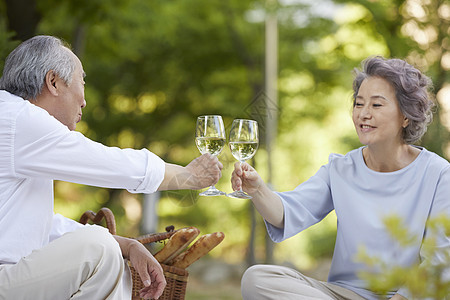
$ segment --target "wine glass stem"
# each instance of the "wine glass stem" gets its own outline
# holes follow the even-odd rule
[[[243,190],[242,183],[241,185],[241,186],[239,190],[239,192],[244,193]],[[240,163],[240,167],[242,167],[242,164],[246,161],[239,161]],[[240,181],[242,182],[242,180]],[[242,171],[242,168],[241,169]]]

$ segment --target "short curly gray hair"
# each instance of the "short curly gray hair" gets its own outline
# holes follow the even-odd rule
[[[42,36],[36,36],[27,40],[22,43],[8,55],[4,66],[3,75],[0,79],[0,88],[28,100],[33,100],[41,93],[44,83],[46,74],[52,69],[68,86],[70,84],[75,66],[75,62],[70,53],[68,45],[56,37],[40,35]]]
[[[356,97],[363,80],[369,77],[379,77],[384,79],[391,83],[395,90],[396,96],[402,113],[409,121],[408,126],[403,129],[403,139],[405,143],[414,143],[420,140],[427,130],[427,126],[432,122],[432,108],[435,106],[431,96],[432,83],[430,78],[423,74],[417,69],[403,60],[399,59],[386,59],[379,56],[370,57],[363,61],[361,66],[361,70],[357,69],[354,70],[355,76],[353,83],[353,107],[355,104]]]

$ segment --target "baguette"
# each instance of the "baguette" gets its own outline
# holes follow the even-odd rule
[[[158,262],[166,264],[179,254],[198,236],[200,232],[198,228],[192,227],[183,228],[174,233],[169,239],[164,247],[154,255]]]
[[[221,243],[225,236],[222,232],[214,232],[216,233],[207,234],[200,237],[189,249],[175,257],[172,262],[168,262],[172,265],[179,268],[185,269],[200,258],[205,255],[220,243]]]

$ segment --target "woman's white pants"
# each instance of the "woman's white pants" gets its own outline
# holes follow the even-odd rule
[[[241,281],[241,291],[244,300],[310,300],[314,299],[329,300],[364,300],[364,298],[350,290],[344,288],[330,283],[317,280],[308,277],[293,269],[281,266],[271,265],[255,265],[246,270]]]

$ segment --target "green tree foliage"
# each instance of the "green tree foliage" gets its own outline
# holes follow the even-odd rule
[[[12,40],[14,33],[7,29],[7,21],[5,17],[2,16],[5,14],[5,9],[4,5],[0,0],[0,59],[0,70],[3,70],[4,60],[6,57],[14,47],[18,45],[18,42]]]
[[[445,234],[450,237],[450,219],[446,215],[442,215],[429,221],[425,240],[421,250],[421,257],[426,258],[420,265],[404,266],[395,266],[386,263],[379,257],[375,257],[371,256],[367,253],[367,249],[361,249],[358,255],[358,261],[367,265],[367,270],[360,273],[360,277],[368,282],[371,289],[381,295],[385,295],[390,291],[396,290],[400,287],[406,287],[414,297],[411,299],[446,299],[450,294],[450,277],[449,279],[450,252],[446,249],[438,248],[436,245],[437,234]],[[386,230],[390,233],[393,240],[399,244],[403,249],[407,249],[414,241],[422,238],[410,234],[408,229],[402,225],[402,220],[395,216],[390,216],[385,219]],[[440,257],[441,262],[437,263],[433,257]]]
[[[79,49],[87,74],[87,97],[88,105],[85,116],[86,134],[105,143],[115,143],[121,146],[146,147],[155,141],[181,145],[192,145],[192,130],[196,115],[221,112],[227,116],[231,107],[236,107],[236,113],[253,95],[248,83],[261,74],[261,66],[256,66],[256,76],[252,65],[239,55],[243,52],[252,52],[253,58],[262,47],[253,45],[261,42],[261,29],[242,25],[242,16],[236,15],[235,10],[243,10],[241,2],[197,1],[137,1],[116,1],[117,5],[99,1],[85,17],[81,18],[85,8],[77,2],[64,2],[54,1],[53,6],[59,7],[60,15],[52,13],[41,26],[41,31],[53,33],[53,28],[57,28],[54,33],[73,41],[75,32],[84,32],[84,47]],[[189,158],[173,158],[168,148],[160,153],[167,159],[182,162]],[[133,136],[135,142],[130,145],[123,145],[121,136]],[[73,11],[74,18],[67,20],[67,15]],[[244,28],[234,37],[239,27]]]

